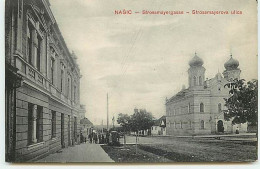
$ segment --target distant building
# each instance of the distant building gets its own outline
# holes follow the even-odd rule
[[[162,116],[162,117],[156,120],[155,120],[154,124],[151,128],[151,135],[166,135],[166,116]]]
[[[80,106],[79,113],[79,118],[81,119],[85,118],[86,108],[86,106],[81,104]]]
[[[90,122],[88,118],[84,117],[84,118],[80,120],[80,129],[84,137],[88,137],[88,136],[91,132],[92,134],[93,128],[94,127],[92,122]]]
[[[190,67],[188,71],[188,76],[189,86],[186,90],[185,88],[169,99],[166,99],[166,129],[167,135],[198,135],[202,134],[229,133],[234,133],[237,127],[239,127],[241,132],[247,132],[247,123],[244,124],[232,125],[231,121],[225,121],[223,111],[225,108],[224,104],[225,104],[224,98],[229,98],[229,89],[224,87],[224,85],[232,81],[233,79],[238,78],[239,80],[241,71],[238,67],[240,63],[231,56],[229,60],[224,64],[225,70],[222,77],[222,73],[217,73],[214,78],[209,79],[205,79],[205,69],[203,66],[203,61],[195,52],[195,56],[191,59],[189,63]]]
[[[5,0],[5,40],[6,84],[5,95],[6,107],[5,113],[6,121],[6,161],[12,161],[19,162],[31,160],[35,160],[66,147],[79,143],[79,134],[80,90],[80,70],[76,61],[77,57],[74,53],[69,51],[51,10],[49,0]]]

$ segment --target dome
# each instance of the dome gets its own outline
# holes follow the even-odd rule
[[[231,58],[224,64],[224,66],[226,69],[227,70],[232,70],[237,69],[238,65],[239,67],[239,63],[235,58],[234,60],[231,54]]]
[[[195,52],[195,56],[189,61],[189,65],[192,67],[195,66],[202,66],[204,62],[203,61],[200,57],[199,58]]]

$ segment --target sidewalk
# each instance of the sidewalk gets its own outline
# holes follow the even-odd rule
[[[48,156],[44,158],[37,161],[35,162],[41,162],[39,163],[46,162],[57,162],[61,163],[72,162],[114,162],[101,147],[99,144],[95,144],[85,143],[87,144],[82,144],[74,146],[75,147],[70,147],[62,149],[61,150],[62,152],[55,153]]]

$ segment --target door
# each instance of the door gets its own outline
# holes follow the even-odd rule
[[[62,112],[61,117],[61,145],[63,149],[65,147],[64,138],[64,115]]]
[[[217,128],[218,132],[224,132],[224,130],[223,121],[221,120],[220,119],[217,123]]]

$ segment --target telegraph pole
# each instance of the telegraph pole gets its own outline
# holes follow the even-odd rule
[[[107,133],[109,130],[109,110],[108,107],[109,109],[108,102],[108,92],[107,94]]]
[[[103,127],[104,129],[103,122],[103,118],[102,121],[102,135],[103,133]]]

